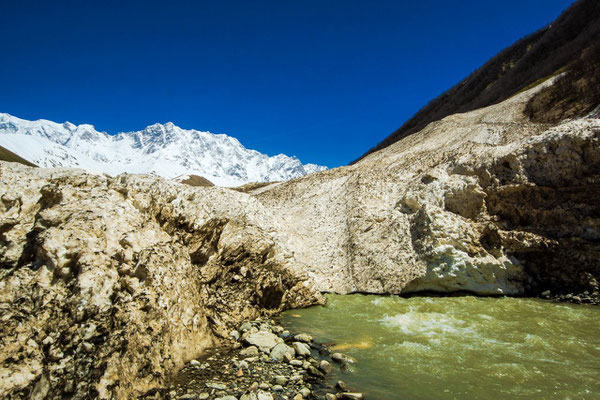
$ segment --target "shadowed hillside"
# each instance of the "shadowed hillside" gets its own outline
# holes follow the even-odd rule
[[[36,165],[28,161],[14,153],[5,148],[1,146],[0,147],[0,160],[5,161],[12,162],[16,162],[32,167],[36,167]]]
[[[468,77],[432,101],[385,139],[354,162],[373,152],[383,149],[403,138],[421,130],[430,123],[453,114],[467,112],[501,102],[518,92],[561,72],[576,69],[576,73],[566,75],[559,91],[571,99],[565,102],[571,104],[564,109],[564,115],[555,112],[553,116],[542,117],[540,112],[536,111],[540,121],[549,118],[553,121],[580,115],[591,107],[579,104],[579,95],[583,88],[571,93],[564,89],[573,87],[584,82],[597,82],[598,69],[590,68],[594,51],[598,53],[598,46],[594,46],[600,36],[600,2],[596,0],[579,0],[569,8],[552,24],[520,40],[494,57]],[[556,95],[549,95],[545,101],[533,100],[534,104],[551,104]],[[585,103],[595,100],[590,96],[586,96]],[[587,48],[588,56],[583,56]]]

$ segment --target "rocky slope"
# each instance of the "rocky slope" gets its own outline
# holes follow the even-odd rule
[[[590,302],[598,301],[600,245],[600,123],[598,113],[554,125],[533,122],[522,112],[530,99],[544,87],[540,86],[485,109],[449,116],[349,167],[326,171],[287,182],[247,186],[237,191],[215,187],[192,187],[149,176],[122,175],[115,177],[92,175],[79,170],[31,168],[11,163],[0,163],[0,398],[133,398],[161,386],[182,364],[211,346],[225,343],[230,329],[238,323],[290,307],[301,307],[322,301],[318,291],[392,293],[469,291],[478,294],[582,293]]]
[[[531,122],[522,112],[528,101],[543,85],[494,106],[445,118],[352,166],[333,170],[261,189],[254,194],[274,214],[283,244],[294,250],[297,259],[310,266],[309,272],[321,290],[340,292],[405,293],[424,291],[454,292],[465,291],[481,294],[537,294],[546,290],[597,293],[600,228],[600,205],[597,201],[600,188],[600,120],[594,115],[553,126]]]
[[[178,367],[208,347],[219,344],[233,326],[242,321],[290,307],[300,307],[319,302],[321,298],[290,265],[290,258],[274,241],[271,234],[263,227],[264,211],[257,201],[244,194],[219,188],[193,188],[151,177],[125,175],[114,178],[87,174],[80,170],[27,168],[19,164],[0,163],[0,320],[0,398],[131,398],[163,384]]]

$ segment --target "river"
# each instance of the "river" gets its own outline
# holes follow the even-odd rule
[[[353,389],[364,392],[368,400],[420,399],[600,399],[600,308],[591,306],[562,304],[534,299],[512,298],[493,298],[466,296],[454,297],[410,297],[362,295],[328,295],[328,306],[286,311],[279,322],[293,331],[310,333],[318,341],[332,344],[334,350],[349,355],[357,360],[350,371],[343,372],[338,369],[328,378],[330,384],[341,378]]]

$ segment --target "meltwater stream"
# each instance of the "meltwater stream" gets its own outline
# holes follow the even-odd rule
[[[349,355],[357,360],[352,372],[338,372],[329,380],[342,379],[354,389],[364,392],[368,399],[600,399],[600,309],[596,307],[555,303],[533,299],[465,297],[387,297],[367,295],[329,295],[328,306],[289,311],[283,314],[281,322],[290,329],[310,333],[319,341],[333,343],[333,350]]]

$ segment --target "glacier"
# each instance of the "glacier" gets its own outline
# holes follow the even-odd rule
[[[41,167],[72,167],[85,169],[91,172],[115,175],[122,173],[153,174],[169,179],[192,174],[202,176],[218,186],[234,187],[251,182],[285,181],[328,168],[314,164],[302,164],[297,158],[282,154],[271,156],[246,148],[235,138],[227,135],[180,128],[171,122],[151,125],[140,131],[120,133],[113,135],[97,131],[93,125],[85,124],[75,125],[69,122],[58,123],[42,119],[33,121],[18,118],[6,113],[0,113],[0,145]]]

